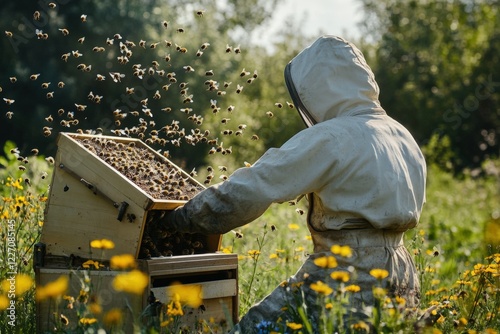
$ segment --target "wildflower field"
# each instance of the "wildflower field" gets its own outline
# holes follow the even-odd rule
[[[383,284],[385,273],[374,268],[372,275],[382,283],[374,288],[381,303],[372,309],[371,325],[381,333],[500,333],[500,277],[498,269],[500,262],[500,227],[498,162],[490,161],[476,177],[472,171],[456,177],[432,165],[429,172],[427,203],[419,226],[406,234],[406,245],[413,255],[421,276],[422,300],[418,310],[407,310],[403,299],[393,299],[386,297]],[[65,275],[46,285],[35,288],[33,267],[34,245],[38,242],[44,222],[43,217],[52,167],[41,157],[30,160],[32,181],[28,186],[21,177],[15,159],[2,161],[7,167],[0,176],[0,215],[2,244],[1,255],[0,333],[30,333],[35,331],[36,316],[35,301],[48,301],[54,305],[55,332],[68,333],[119,333],[124,331],[125,316],[123,310],[115,309],[103,312],[90,279],[82,280],[82,289],[79,295],[67,295],[68,281]],[[239,311],[242,316],[249,308],[297,270],[312,248],[305,221],[306,204],[302,201],[293,205],[289,203],[273,206],[257,221],[223,236],[222,252],[235,253],[239,255]],[[200,294],[181,285],[168,288],[175,289],[172,300],[166,305],[159,306],[161,315],[156,324],[140,322],[142,310],[135,309],[132,324],[137,332],[179,333],[183,332],[220,333],[231,324],[200,323],[197,329],[183,329],[182,318],[189,307],[198,307],[202,302],[195,297]],[[343,306],[348,294],[360,292],[356,285],[350,283],[350,273],[334,271],[324,279],[336,282],[333,290],[320,281],[311,286],[318,294],[318,303],[323,306],[320,328],[321,333],[331,333],[342,326],[343,316],[347,311]],[[132,300],[142,293],[147,284],[147,277],[137,269],[133,257],[125,254],[111,258],[110,268],[124,271],[112,281],[114,289],[129,296]],[[283,324],[259,323],[261,333],[312,333],[312,324],[308,321],[307,310],[298,306],[299,311],[294,321]],[[351,254],[349,248],[339,245],[332,250],[332,258],[317,262],[319,266],[335,268],[335,258]],[[74,272],[84,278],[92,271],[104,270],[103,265],[95,261],[89,261]],[[93,240],[91,247],[104,251],[115,246],[113,240]],[[353,333],[367,333],[371,330],[367,323],[360,322],[350,326]],[[69,313],[77,314],[77,321],[70,321]]]

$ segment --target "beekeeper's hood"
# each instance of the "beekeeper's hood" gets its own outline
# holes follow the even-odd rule
[[[378,99],[379,89],[373,74],[364,57],[357,47],[341,38],[333,36],[322,36],[292,59],[285,69],[285,81],[294,104],[308,128],[313,125],[336,117],[354,115],[362,113],[384,112],[381,108]]]

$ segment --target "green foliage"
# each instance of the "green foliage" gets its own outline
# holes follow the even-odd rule
[[[500,133],[499,110],[499,79],[496,75],[500,32],[499,25],[498,1],[392,1],[367,1],[363,1],[366,17],[364,28],[368,39],[372,41],[369,63],[373,64],[375,74],[381,88],[381,102],[388,112],[407,126],[421,143],[426,143],[436,134],[449,137],[453,153],[452,162],[457,171],[466,166],[479,165],[485,158],[498,156],[500,144],[497,139]]]

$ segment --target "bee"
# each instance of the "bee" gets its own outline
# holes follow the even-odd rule
[[[260,139],[258,135],[254,134],[253,136],[252,134],[251,140],[259,140]]]
[[[95,52],[104,52],[105,50],[105,48],[103,47],[96,46],[91,49]]]
[[[36,31],[35,32],[38,39],[42,39],[44,38],[44,34],[42,30],[36,29]]]
[[[75,103],[75,105],[78,111],[84,111],[87,107],[86,105],[82,105],[78,104]]]
[[[197,16],[199,17],[203,17],[205,10],[197,10],[196,13]]]
[[[228,171],[227,170],[227,167],[225,166],[218,166],[219,170],[219,171],[224,172]]]
[[[113,45],[114,44],[114,40],[110,38],[107,38],[106,40],[106,44],[109,45]]]
[[[294,108],[294,104],[287,101],[286,102],[287,104],[290,109],[293,109]]]
[[[39,11],[35,11],[33,15],[33,19],[36,21],[39,21],[41,17],[41,13]]]
[[[55,162],[54,158],[51,156],[47,157],[45,159],[49,164],[53,165]]]
[[[6,113],[6,118],[8,119],[12,119],[12,118],[14,114],[13,112],[9,111],[7,112]]]
[[[120,56],[118,57],[117,58],[117,59],[119,63],[119,64],[124,65],[128,63],[129,59],[125,56]]]
[[[78,58],[84,55],[78,51],[80,50],[76,50],[71,52],[73,56],[73,57]]]
[[[87,65],[82,63],[82,64],[77,65],[77,69],[82,71],[86,71],[85,70],[87,67]]]
[[[96,80],[99,81],[104,81],[106,77],[104,75],[98,74],[96,76]]]
[[[45,82],[41,84],[41,88],[44,89],[46,89],[50,86],[51,82]]]
[[[80,17],[81,22],[86,22],[87,20],[87,15],[86,14],[82,14]]]
[[[224,135],[229,135],[233,134],[233,131],[231,130],[226,130],[228,129],[222,131],[223,136]]]
[[[196,53],[197,58],[198,57],[201,57],[203,54],[203,50],[202,52],[199,48]]]
[[[63,36],[65,36],[69,35],[69,30],[65,28],[59,28],[61,29],[57,29],[62,32]]]
[[[54,93],[52,90],[50,93],[49,91],[46,95],[47,100],[48,99],[52,99],[54,97]]]
[[[193,103],[193,96],[192,94],[188,96],[183,100],[183,103]]]
[[[115,83],[117,82],[121,82],[121,78],[125,77],[125,74],[122,74],[118,72],[109,72],[110,75]]]
[[[160,42],[154,42],[156,43],[151,43],[150,46],[151,49],[155,49],[159,43]]]
[[[57,86],[59,87],[57,88],[62,88],[66,85],[65,84],[63,81],[59,81],[61,82],[58,82]]]
[[[15,77],[9,77],[9,81],[12,83],[16,83],[17,82],[17,78]]]
[[[269,118],[271,118],[275,115],[270,111],[267,111],[266,114]]]
[[[158,69],[159,65],[158,61],[154,60],[151,62],[151,63],[154,68],[157,69]]]
[[[165,76],[165,71],[163,70],[159,70],[155,72],[157,73],[157,74],[162,77]]]
[[[240,77],[243,77],[250,74],[250,72],[246,71],[244,67],[240,74]]]
[[[232,83],[233,82],[224,82],[224,86],[223,84],[224,88],[228,88]]]
[[[4,98],[3,99],[7,105],[12,105],[15,101],[16,100]]]
[[[61,108],[62,109],[58,109],[58,115],[61,116],[65,113],[65,110]]]
[[[48,174],[47,172],[42,172],[41,177],[43,179],[47,178]]]
[[[50,115],[44,119],[48,122],[52,122],[53,120],[53,119],[52,115]]]
[[[242,86],[238,84],[237,86],[236,93],[239,94],[240,94],[243,89],[243,86]]]
[[[255,80],[258,76],[257,70],[254,70],[253,77]]]
[[[5,35],[8,37],[13,37],[13,33],[10,31],[5,31]]]
[[[232,51],[232,47],[227,44],[226,43],[226,47],[225,52],[227,53],[231,53]]]
[[[276,105],[275,106],[279,108],[283,108],[283,104],[278,102],[274,104]]]
[[[78,43],[81,44],[83,44],[85,40],[85,37],[82,37],[78,39]]]
[[[130,48],[134,48],[136,45],[134,42],[127,40],[126,39],[125,44],[126,46]]]
[[[228,178],[228,176],[223,174],[224,175],[222,175],[219,177],[221,180],[226,181]]]
[[[176,32],[180,33],[184,33],[185,32],[183,28],[179,28],[175,30],[177,31]]]
[[[121,35],[117,33],[118,34],[114,34],[113,38],[116,40],[121,40],[122,38],[122,36]]]
[[[161,95],[159,91],[157,89],[153,97],[153,99],[160,99],[161,97]]]
[[[234,51],[236,54],[240,54],[241,52],[240,45],[238,45],[235,49],[234,47]]]
[[[169,54],[167,54],[164,58],[166,62],[169,62],[171,59],[171,55]]]
[[[210,45],[210,43],[206,42],[204,43],[200,46],[201,51],[202,50],[206,50]]]
[[[116,120],[114,121],[115,125],[115,126],[120,127],[121,125],[121,121],[120,120]]]
[[[300,215],[303,215],[304,214],[304,210],[299,208],[298,207],[295,211]]]
[[[140,101],[141,105],[146,106],[148,103],[148,98],[146,98]]]
[[[61,58],[62,60],[67,61],[69,57],[71,54],[72,53],[66,53],[62,55]]]
[[[192,72],[194,72],[195,71],[193,67],[188,65],[187,66],[183,66],[183,68],[187,73]]]
[[[140,40],[139,45],[141,47],[145,48],[146,44],[146,41],[144,40]]]
[[[53,133],[49,130],[45,130],[44,129],[43,134],[45,137],[48,137]]]
[[[163,21],[162,24],[164,28],[168,28],[169,22],[167,21]]]
[[[36,74],[32,74],[30,77],[31,80],[37,80],[40,75],[40,73]]]
[[[250,84],[256,79],[253,78],[249,78],[248,80],[247,78],[247,83]]]
[[[33,148],[31,151],[31,152],[34,156],[38,155],[39,151],[37,148]]]
[[[55,4],[57,3],[51,2],[50,1],[49,6],[51,9],[56,8],[57,5]]]
[[[252,166],[252,164],[246,161],[244,163],[245,168],[246,166],[247,168]]]
[[[172,42],[167,40],[164,40],[165,43],[167,47],[171,47],[172,46]]]
[[[205,75],[208,76],[213,76],[214,75],[214,71],[213,70],[209,70],[205,72]]]

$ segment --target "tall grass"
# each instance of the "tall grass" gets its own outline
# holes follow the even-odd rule
[[[415,325],[416,318],[405,318],[404,305],[381,294],[379,312],[374,312],[372,321],[382,333],[411,333],[419,330],[424,333],[498,333],[500,328],[500,276],[499,272],[500,246],[500,161],[490,161],[479,171],[467,171],[459,178],[432,165],[429,169],[427,201],[419,226],[406,234],[406,246],[414,256],[421,277],[422,299],[418,314],[429,311],[420,324]],[[27,184],[12,158],[6,169],[0,170],[0,216],[2,244],[0,254],[0,273],[2,280],[0,299],[0,333],[33,333],[36,320],[33,263],[33,246],[39,239],[43,223],[43,214],[49,182],[39,176],[50,171],[50,166],[41,158],[32,158],[31,164],[37,165]],[[258,220],[223,236],[223,252],[239,253],[239,287],[240,315],[244,315],[248,309],[296,271],[313,248],[305,222],[306,202],[299,203],[274,205]],[[338,288],[338,293],[318,298],[318,303],[324,306],[323,329],[333,329],[334,312],[342,313],[342,298],[338,297],[345,292],[346,284]],[[9,235],[14,235],[16,274],[28,274],[30,286],[22,291],[22,286],[14,297],[8,295],[11,269],[7,265],[12,257],[9,248]],[[291,333],[310,333],[307,314],[303,313],[292,322],[278,327],[273,324],[268,328]],[[74,331],[83,332],[104,327],[103,323],[86,316]],[[165,307],[162,332],[179,333],[179,327],[170,327],[175,321],[170,321]],[[9,325],[9,300],[16,300],[15,326]],[[206,323],[198,329],[202,332],[217,332],[216,325]],[[366,333],[368,328],[361,323],[352,328],[353,332]],[[18,281],[26,282],[20,275]]]

